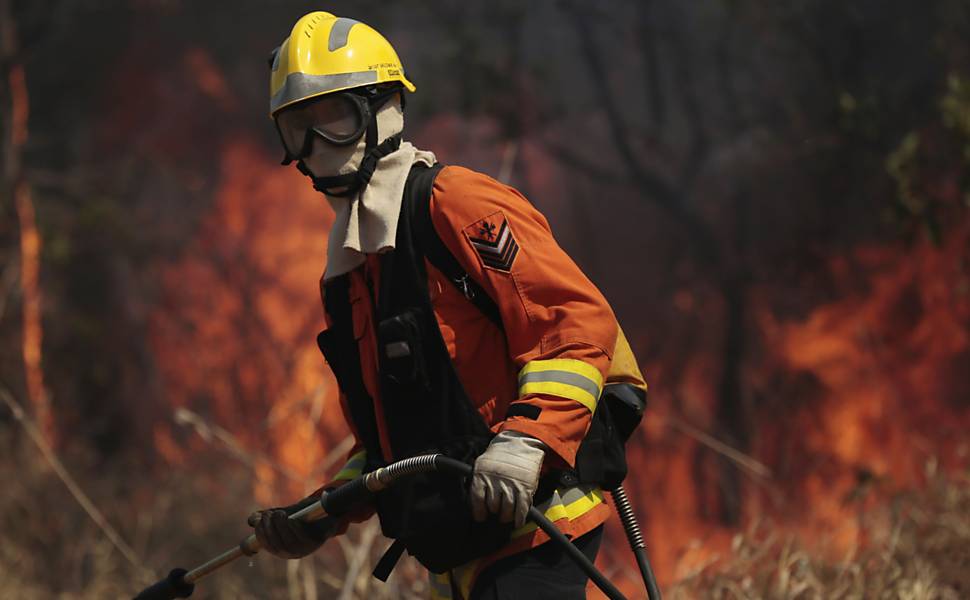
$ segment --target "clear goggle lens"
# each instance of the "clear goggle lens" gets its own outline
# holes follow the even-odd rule
[[[347,94],[335,94],[312,100],[304,104],[285,109],[277,115],[276,121],[285,149],[290,156],[298,158],[308,155],[311,150],[312,138],[311,132],[315,132],[327,141],[339,145],[348,144],[358,139],[362,135],[366,125],[363,104]]]

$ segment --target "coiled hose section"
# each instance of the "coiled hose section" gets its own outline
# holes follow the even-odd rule
[[[399,461],[367,474],[365,478],[372,476],[374,484],[365,483],[370,491],[376,491],[386,488],[399,479],[420,473],[428,472],[437,469],[436,461],[444,457],[440,455],[432,454],[417,456]]]
[[[646,548],[641,531],[630,502],[622,486],[616,486],[611,492],[618,513],[622,522],[631,547],[636,548]]]
[[[647,557],[645,543],[631,503],[621,485],[613,488],[610,492],[630,545],[636,558],[650,600],[661,600],[661,594]]]

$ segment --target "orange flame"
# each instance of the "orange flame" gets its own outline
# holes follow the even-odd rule
[[[865,494],[873,488],[892,490],[923,484],[926,461],[939,460],[944,466],[957,467],[967,458],[970,415],[966,401],[970,387],[965,369],[970,362],[970,274],[967,270],[970,245],[970,222],[953,228],[940,248],[924,240],[910,249],[863,246],[849,256],[832,260],[832,274],[847,291],[842,299],[814,310],[804,322],[776,324],[768,314],[763,315],[763,326],[784,367],[797,373],[810,374],[819,392],[793,409],[798,428],[799,470],[788,487],[798,513],[798,530],[811,538],[824,531],[832,535],[835,549],[842,551],[864,541],[858,511],[864,507]],[[767,440],[762,454],[771,452],[777,440]]]
[[[22,171],[21,155],[28,138],[29,98],[23,64],[15,63],[10,67],[8,81],[11,93],[11,125],[7,177],[13,184],[13,194],[20,227],[20,275],[22,295],[22,353],[27,391],[39,429],[48,443],[55,443],[55,425],[45,384],[42,362],[42,294],[40,284],[40,268],[41,238],[37,228],[34,206],[30,186]]]
[[[230,141],[221,160],[221,183],[211,212],[199,226],[198,234],[177,262],[164,270],[162,281],[166,294],[165,304],[152,318],[152,342],[172,406],[192,408],[237,437],[249,451],[263,453],[255,468],[262,500],[271,502],[269,489],[296,495],[305,491],[297,482],[323,477],[317,470],[327,450],[347,435],[336,401],[335,385],[315,345],[313,332],[322,328],[323,314],[316,288],[325,260],[326,234],[332,217],[321,198],[295,170],[282,169],[247,139]],[[184,460],[166,426],[156,431],[157,447],[172,460]],[[280,480],[280,473],[290,473],[290,480]]]
[[[966,460],[970,353],[970,222],[955,225],[941,248],[924,241],[912,248],[866,245],[830,262],[835,299],[811,310],[804,318],[781,318],[768,304],[774,291],[765,285],[751,296],[765,357],[744,375],[751,386],[784,395],[778,414],[758,414],[751,454],[772,468],[773,478],[745,486],[743,513],[751,523],[766,516],[786,530],[841,554],[866,541],[867,529],[876,525],[864,513],[875,495],[922,482],[924,463],[933,457],[951,466]],[[250,140],[236,138],[225,145],[216,201],[181,258],[163,271],[165,301],[152,318],[152,341],[173,407],[191,407],[236,436],[247,449],[261,454],[254,467],[259,500],[268,504],[302,493],[300,479],[311,487],[324,482],[318,467],[346,435],[333,381],[312,341],[323,321],[315,284],[324,266],[326,233],[332,219],[321,197],[292,169],[281,169]],[[692,354],[685,371],[673,378],[663,364],[645,365],[653,391],[651,410],[630,452],[631,476],[625,483],[644,521],[651,556],[662,583],[682,578],[731,553],[732,531],[707,516],[715,477],[698,459],[698,442],[669,426],[678,412],[703,419],[716,399],[717,360],[686,345],[675,350]],[[225,98],[225,82],[207,58],[191,53],[185,62],[209,98]],[[168,425],[156,428],[156,448],[173,462],[187,459]],[[433,129],[447,148],[449,131],[488,137],[486,125],[455,124],[440,116]],[[702,299],[685,290],[674,297],[675,306],[684,311],[704,309]],[[627,549],[618,544],[605,548],[602,562],[630,564]],[[537,171],[531,184],[549,186],[546,169]],[[609,524],[611,540],[623,540],[616,518]],[[627,580],[629,594],[640,590]]]

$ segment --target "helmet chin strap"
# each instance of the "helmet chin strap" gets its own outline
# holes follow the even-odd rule
[[[400,148],[402,138],[400,133],[390,136],[378,145],[377,107],[374,107],[365,135],[365,152],[360,165],[356,171],[340,175],[319,177],[313,174],[302,158],[297,164],[298,170],[312,180],[314,189],[326,195],[333,197],[349,197],[364,191],[375,171],[379,160]]]

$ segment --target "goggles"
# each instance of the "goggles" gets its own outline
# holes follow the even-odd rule
[[[285,151],[284,165],[311,155],[314,136],[318,136],[328,143],[338,146],[345,146],[357,142],[367,129],[377,111],[390,97],[399,92],[396,87],[382,90],[368,89],[358,92],[357,90],[325,95],[282,110],[275,118],[275,123]]]

